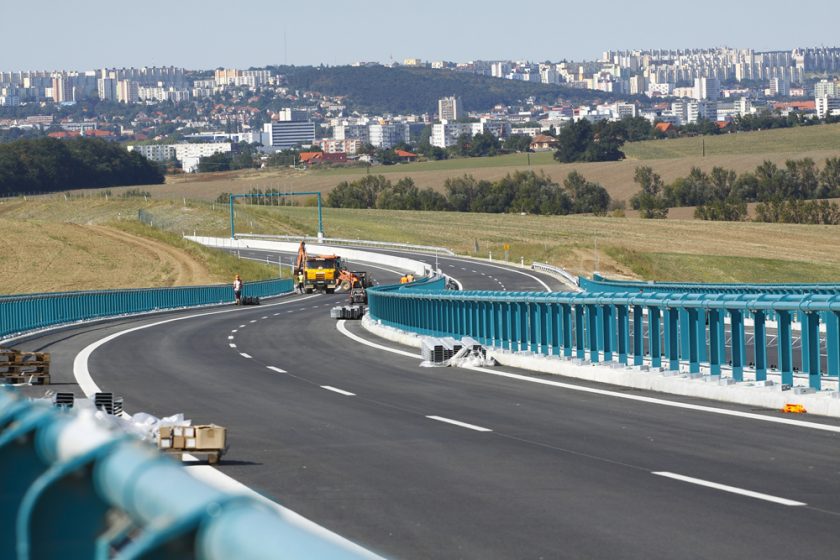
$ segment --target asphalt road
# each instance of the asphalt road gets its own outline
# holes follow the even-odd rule
[[[183,412],[195,422],[213,422],[229,427],[232,448],[219,469],[316,522],[391,558],[787,558],[793,556],[834,559],[840,546],[840,432],[620,398],[624,395],[660,396],[614,387],[616,395],[599,395],[458,368],[420,368],[420,358],[382,351],[359,343],[338,332],[328,310],[346,295],[284,297],[261,306],[178,313],[71,329],[30,339],[25,345],[53,350],[58,382],[66,379],[75,351],[105,335],[137,325],[177,319],[120,336],[93,353],[89,368],[100,387],[124,395],[129,412],[142,410],[161,415]],[[538,282],[514,272],[443,258],[440,266],[470,289],[537,289]],[[780,413],[728,406],[724,409],[778,420]],[[667,473],[726,486],[722,489],[655,473]],[[670,400],[723,408],[716,403],[665,397]],[[372,340],[357,324],[348,324],[351,331]],[[375,275],[382,283],[394,278],[384,271]],[[810,420],[838,428],[840,422]],[[535,380],[554,379],[517,372]]]

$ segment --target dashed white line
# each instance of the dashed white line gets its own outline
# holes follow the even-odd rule
[[[232,340],[235,339],[235,336],[231,335],[229,337],[228,335],[228,340]]]
[[[280,315],[280,313],[274,313],[273,316],[275,316],[275,317]]]
[[[261,319],[264,320],[268,319],[268,316],[262,316]]]
[[[286,371],[280,368],[273,366],[267,366],[267,369],[274,371],[278,373],[287,373]]]
[[[246,353],[244,353],[240,352],[240,355],[245,358],[247,359],[251,359],[252,357],[252,356]]]
[[[256,320],[252,320],[248,322],[252,323],[256,323],[258,321]]]
[[[235,329],[231,330],[231,333],[237,333],[238,331],[238,329]]]
[[[487,428],[450,419],[438,416],[426,416],[426,418],[450,424],[480,432],[492,432],[492,430]]]
[[[652,474],[718,490],[745,496],[775,503],[787,506],[806,506],[806,503],[795,501],[766,494],[730,486],[686,476],[668,472],[652,472]]]
[[[237,345],[234,343],[230,343],[229,346],[231,348],[237,348]]]
[[[320,387],[323,388],[323,389],[337,393],[346,396],[356,396],[354,393],[346,391],[330,386],[325,385]]]
[[[238,327],[240,328],[244,328],[248,325],[245,324],[243,324]]]

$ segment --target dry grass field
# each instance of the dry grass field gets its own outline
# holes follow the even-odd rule
[[[602,184],[615,200],[627,200],[639,190],[632,179],[638,165],[649,165],[668,182],[687,174],[694,165],[708,172],[712,167],[719,166],[739,172],[752,171],[766,159],[782,166],[787,159],[810,157],[821,166],[826,158],[840,156],[840,124],[703,137],[660,140],[625,144],[627,159],[617,162],[563,164],[555,163],[550,153],[519,154],[489,158],[473,158],[364,168],[312,169],[308,170],[276,169],[169,177],[166,184],[144,187],[154,198],[185,199],[212,201],[225,192],[243,193],[255,188],[274,188],[284,191],[313,191],[327,193],[341,181],[357,179],[367,172],[384,175],[394,182],[403,177],[411,177],[419,187],[442,190],[446,178],[468,174],[480,179],[497,180],[514,171],[530,169],[545,173],[559,183],[572,171],[578,171],[588,179]],[[701,156],[701,141],[706,143],[706,157]],[[127,189],[112,189],[115,194]]]
[[[840,227],[741,223],[717,223],[692,220],[693,208],[672,209],[668,220],[640,220],[629,213],[627,218],[561,217],[323,209],[327,236],[439,245],[482,258],[503,258],[502,244],[510,243],[510,260],[545,261],[587,276],[596,270],[611,276],[660,280],[736,282],[834,282],[840,277]],[[166,185],[142,187],[153,195],[150,199],[120,196],[127,188],[85,192],[83,199],[61,194],[0,201],[3,266],[0,270],[0,292],[6,293],[142,286],[161,286],[228,281],[234,271],[243,272],[250,280],[274,275],[276,269],[220,255],[181,240],[187,233],[221,236],[229,234],[228,205],[213,202],[221,192],[247,192],[252,188],[327,192],[339,182],[360,177],[366,169],[302,170],[287,169],[170,177]],[[768,159],[779,164],[790,158],[811,157],[821,164],[823,159],[840,155],[840,125],[706,137],[706,158],[691,154],[697,149],[697,138],[646,142],[627,145],[628,161],[557,165],[549,153],[531,154],[530,167],[559,181],[574,169],[607,187],[614,199],[627,199],[637,190],[631,178],[638,164],[650,165],[668,181],[686,174],[695,165],[707,170],[716,165],[747,172]],[[517,169],[529,169],[527,155],[518,154],[496,158],[451,160],[372,168],[394,180],[410,175],[420,187],[441,188],[447,177],[468,174],[493,181]],[[237,204],[237,232],[314,235],[318,226],[314,207],[268,207]],[[140,212],[153,227],[138,222]]]

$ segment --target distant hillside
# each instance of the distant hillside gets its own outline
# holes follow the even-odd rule
[[[511,105],[533,96],[540,102],[555,103],[560,99],[579,102],[616,99],[614,95],[601,92],[495,78],[462,72],[421,68],[354,67],[342,66],[338,67],[277,67],[272,69],[285,75],[290,88],[317,92],[332,96],[347,96],[348,105],[355,110],[379,113],[387,112],[400,113],[436,113],[438,99],[452,95],[461,97],[466,110],[473,111],[489,110],[497,104]]]

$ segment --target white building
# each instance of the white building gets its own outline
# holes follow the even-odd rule
[[[368,126],[369,143],[375,147],[385,149],[392,148],[397,145],[403,143],[407,144],[410,140],[410,130],[407,123],[396,122],[392,123],[372,124]]]
[[[835,116],[840,114],[840,96],[823,95],[823,96],[815,98],[816,104],[816,109],[818,118],[824,118],[829,115]]]
[[[137,103],[139,100],[139,85],[137,82],[129,80],[121,80],[117,82],[116,93],[116,100],[123,103]]]
[[[439,120],[455,121],[463,117],[463,107],[461,99],[459,97],[452,96],[443,98],[438,101],[438,116]]]
[[[130,145],[126,147],[129,152],[137,152],[142,155],[147,159],[151,161],[164,162],[175,159],[175,150],[171,145],[157,144],[151,144],[147,145]]]
[[[432,132],[430,140],[431,145],[442,148],[447,148],[451,146],[456,145],[459,137],[466,134],[472,137],[483,132],[483,127],[482,123],[457,123],[444,122],[432,124]]]
[[[357,140],[365,144],[370,143],[368,127],[367,124],[343,124],[334,126],[333,131],[333,135],[336,140]]]
[[[694,90],[693,97],[698,100],[709,100],[714,101],[718,99],[720,95],[720,80],[713,78],[702,77],[694,79]]]
[[[770,95],[776,97],[790,97],[790,82],[786,78],[780,77],[775,77],[770,80],[769,87],[770,91]]]
[[[816,98],[822,97],[827,95],[830,96],[835,96],[840,93],[840,89],[835,81],[830,81],[824,79],[814,85],[814,94]]]
[[[345,153],[349,155],[354,155],[362,150],[363,144],[360,140],[348,139],[341,140],[335,139],[324,139],[314,142],[326,153]]]
[[[308,121],[274,121],[269,123],[265,123],[263,129],[263,145],[271,147],[277,150],[281,150],[290,148],[301,145],[310,145],[314,143],[315,139],[315,123]]]

